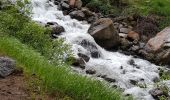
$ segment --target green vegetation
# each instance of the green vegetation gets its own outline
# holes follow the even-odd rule
[[[64,43],[62,39],[60,39],[53,41],[50,36],[50,29],[44,27],[39,25],[36,23],[31,21],[29,17],[25,16],[18,11],[18,5],[17,7],[8,3],[6,3],[0,11],[0,35],[2,36],[6,35],[8,36],[12,36],[18,39],[23,43],[31,47],[42,54],[42,55],[51,60],[51,62],[58,64],[61,63],[63,64],[64,56],[64,54],[67,54],[67,57],[70,57],[72,55],[70,49],[69,50],[69,45],[65,44]]]
[[[60,66],[62,65],[55,66],[51,64],[49,64],[48,60],[47,60],[42,56],[38,53],[28,47],[24,45],[16,39],[7,37],[6,36],[4,37],[0,37],[0,52],[3,52],[4,54],[9,56],[15,59],[22,65],[23,65],[23,69],[27,72],[37,75],[43,82],[43,83],[47,90],[49,90],[51,92],[60,91],[58,92],[64,93],[78,100],[104,100],[118,100],[122,99],[122,97],[119,91],[114,89],[108,88],[101,83],[102,82],[97,81],[84,77],[77,75],[79,74],[74,74],[64,67]]]

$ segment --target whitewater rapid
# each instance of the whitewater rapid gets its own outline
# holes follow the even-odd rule
[[[117,81],[113,83],[109,83],[112,85],[116,85],[122,89],[124,90],[124,94],[132,94],[135,99],[138,100],[154,100],[150,94],[149,95],[149,90],[153,88],[155,83],[154,82],[155,79],[159,79],[159,69],[158,71],[159,66],[157,66],[145,60],[134,58],[131,56],[127,56],[123,54],[116,52],[110,52],[105,50],[98,45],[97,44],[94,40],[92,36],[87,33],[87,31],[90,26],[86,21],[78,21],[74,19],[71,19],[70,16],[64,16],[62,12],[57,9],[58,8],[52,1],[46,0],[31,0],[32,8],[33,6],[32,13],[32,20],[45,24],[48,22],[57,22],[57,23],[65,28],[65,32],[62,33],[61,37],[65,38],[65,41],[70,44],[71,44],[72,48],[74,54],[81,53],[91,56],[90,54],[90,50],[88,49],[94,49],[92,48],[84,47],[80,45],[83,40],[85,40],[91,43],[97,47],[97,49],[100,53],[101,57],[99,58],[94,58],[90,57],[90,61],[86,63],[86,69],[84,70],[78,69],[76,69],[77,71],[78,72],[85,75],[86,74],[85,70],[91,69],[96,70],[96,74],[91,76],[98,78],[97,76],[102,75],[104,75],[108,77],[116,80]],[[146,88],[141,88],[131,83],[130,80],[133,80],[138,81],[139,84],[145,85],[148,87]],[[134,60],[135,65],[139,67],[138,68],[128,63],[132,60]]]

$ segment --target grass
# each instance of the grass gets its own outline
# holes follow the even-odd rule
[[[26,72],[34,74],[42,80],[45,87],[49,92],[53,92],[58,91],[67,95],[77,100],[119,100],[123,99],[123,97],[120,92],[119,90],[109,88],[102,83],[102,82],[90,79],[86,77],[79,76],[78,74],[74,74],[69,71],[66,67],[63,67],[59,65],[55,66],[51,64],[49,64],[48,60],[47,60],[42,56],[41,55],[20,42],[18,40],[11,37],[0,37],[0,52],[2,52],[9,56],[13,58],[18,62],[24,66],[23,68]]]

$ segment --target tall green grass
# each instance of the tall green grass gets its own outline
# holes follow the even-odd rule
[[[72,97],[77,100],[119,100],[124,99],[119,90],[108,88],[109,87],[103,85],[103,83],[89,78],[80,76],[77,74],[71,73],[67,68],[60,65],[55,66],[51,64],[42,56],[41,55],[20,42],[18,40],[11,37],[5,37],[7,36],[3,37],[0,37],[0,52],[2,52],[11,57],[24,66],[24,70],[30,73],[37,75],[43,82],[46,89],[52,92],[58,91],[62,93],[64,93],[71,97]]]

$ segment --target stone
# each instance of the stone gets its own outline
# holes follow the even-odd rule
[[[69,0],[69,5],[72,7],[76,6],[75,5],[76,0]]]
[[[114,82],[112,83],[116,82],[116,80],[112,78],[106,77],[104,79],[109,82],[111,83]]]
[[[87,8],[82,8],[82,12],[84,13],[86,17],[94,16],[94,13],[92,12]]]
[[[85,73],[90,74],[95,74],[97,72],[93,69],[89,69],[85,71],[87,72]]]
[[[137,85],[138,82],[136,80],[132,80],[131,78],[130,83],[133,85]]]
[[[82,5],[83,4],[81,0],[76,0],[75,5],[76,8],[81,9]]]
[[[75,66],[80,66],[78,67],[82,66],[85,66],[86,63],[83,58],[73,58],[72,61],[72,65]]]
[[[101,54],[98,49],[94,43],[90,42],[89,41],[84,39],[84,41],[83,39],[80,43],[80,45],[86,49],[88,50],[86,51],[89,51],[91,55],[91,57],[96,58],[102,57],[101,56]]]
[[[148,92],[151,94],[154,99],[159,100],[159,97],[162,96],[167,96],[166,92],[165,94],[164,91],[160,90],[162,89],[157,88],[155,89],[153,89]]]
[[[78,20],[81,21],[85,19],[85,14],[80,10],[76,10],[78,11],[71,11],[73,12],[69,13],[70,17]]]
[[[68,4],[68,0],[62,0],[60,4],[61,9],[64,10],[69,10],[70,9],[70,5]]]
[[[127,38],[127,34],[123,33],[119,33],[120,38]]]
[[[140,38],[138,33],[133,31],[131,31],[128,33],[128,37],[127,35],[128,39],[129,39],[133,41],[136,40],[138,41]]]
[[[109,49],[113,47],[117,47],[120,43],[120,38],[117,31],[115,30],[114,25],[111,19],[107,18],[102,18],[98,20],[93,23],[90,27],[88,31],[89,34],[95,39],[96,43],[97,43],[102,47],[106,49]]]
[[[82,1],[80,0],[69,0],[69,6],[73,8],[75,7],[76,8],[81,9],[82,5]]]
[[[78,53],[78,55],[81,59],[82,57],[87,63],[90,59],[91,58],[86,55],[81,53]]]
[[[158,62],[162,64],[170,64],[170,46],[168,45],[170,42],[170,27],[168,27],[166,28],[160,32],[154,37],[149,40],[144,48],[145,48],[145,51],[149,54],[155,55],[151,58],[154,60],[154,61],[158,63]]]
[[[46,26],[46,27],[50,27],[52,30],[51,34],[54,35],[58,35],[63,32],[65,32],[65,31],[64,27],[63,27],[59,25],[57,24],[59,23],[53,22],[48,22]]]
[[[128,34],[131,30],[132,29],[126,28],[120,28],[120,31],[118,32]]]
[[[0,57],[0,77],[7,77],[9,75],[15,70],[16,64],[14,60],[6,57]]]

